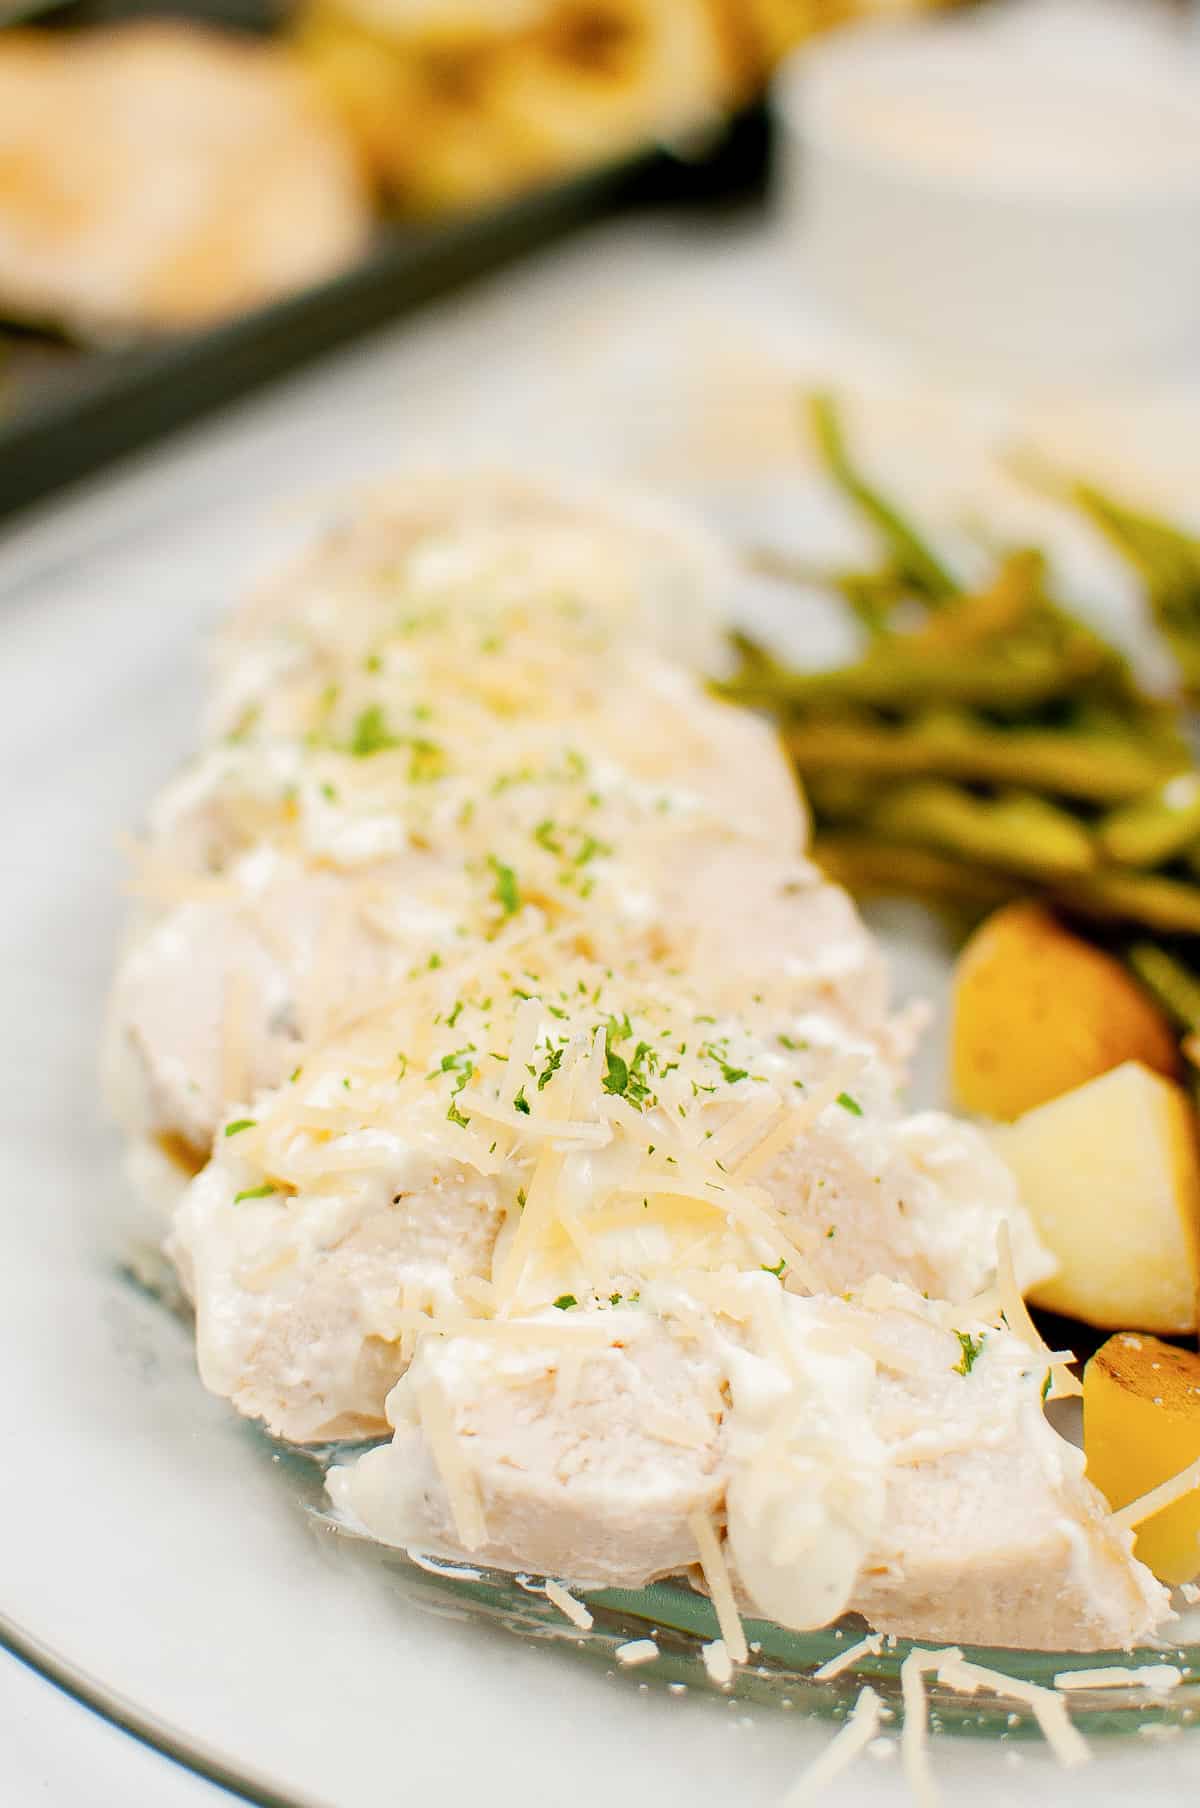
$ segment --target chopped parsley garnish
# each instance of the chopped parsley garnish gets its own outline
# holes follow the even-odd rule
[[[764,1264],[760,1265],[763,1272],[770,1274],[778,1278],[782,1278],[786,1265],[785,1258],[781,1257],[774,1266]]]
[[[320,788],[321,795],[329,802],[334,803],[338,802],[338,793],[336,787],[331,783],[326,781],[321,783]]]
[[[549,1055],[546,1065],[537,1078],[537,1088],[539,1092],[543,1090],[561,1065],[564,1052],[563,1048],[558,1048]]]
[[[233,1121],[226,1125],[224,1132],[224,1137],[229,1138],[256,1126],[257,1120],[249,1118],[242,1118]]]
[[[459,1017],[464,1007],[462,1000],[457,1000],[451,1012],[447,1015],[446,1020],[447,1027],[453,1028],[456,1024]]]
[[[515,915],[520,907],[520,898],[517,880],[514,870],[493,855],[488,856],[488,865],[495,877],[493,895],[503,908],[505,915]]]
[[[956,1372],[965,1377],[970,1374],[983,1349],[986,1339],[986,1333],[981,1333],[978,1338],[956,1329],[954,1333],[959,1342],[962,1352],[959,1363],[953,1366]]]
[[[455,1101],[457,1093],[451,1098],[446,1115],[448,1120],[461,1127],[469,1127],[470,1119],[460,1112]]]
[[[1053,1371],[1048,1369],[1041,1390],[1041,1398],[1044,1404],[1047,1401],[1053,1384]]]
[[[862,1117],[863,1113],[861,1105],[852,1095],[844,1091],[837,1096],[836,1103],[856,1117]]]
[[[235,1204],[245,1201],[269,1197],[277,1191],[276,1187],[270,1183],[264,1183],[256,1187],[245,1189],[235,1194],[233,1202]]]
[[[293,1071],[289,1077],[289,1083],[296,1083],[300,1077],[302,1072],[302,1065],[298,1065]]]
[[[567,1293],[559,1296],[553,1303],[555,1308],[564,1311],[578,1306],[578,1301],[575,1295]]]
[[[605,1092],[619,1096],[626,1095],[629,1082],[629,1072],[627,1063],[609,1046],[606,1052],[606,1071],[602,1082]]]
[[[525,1115],[531,1115],[531,1108],[525,1094],[525,1088],[523,1084],[513,1100],[513,1106],[514,1110]]]
[[[605,1029],[606,1051],[606,1070],[602,1083],[607,1092],[624,1098],[641,1110],[658,1103],[649,1083],[650,1077],[658,1073],[658,1054],[650,1043],[639,1041],[629,1059],[618,1053],[614,1044],[631,1038],[633,1033],[628,1013],[623,1013],[622,1017],[609,1016]]]
[[[591,834],[587,834],[573,858],[575,866],[581,866],[585,865],[598,855],[606,856],[612,853],[611,847]]]
[[[389,731],[383,709],[378,705],[372,705],[361,712],[354,724],[348,750],[354,757],[361,758],[370,757],[380,752],[395,748],[400,743]]]

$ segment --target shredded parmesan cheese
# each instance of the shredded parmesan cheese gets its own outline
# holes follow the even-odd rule
[[[851,1766],[876,1737],[881,1721],[881,1703],[875,1691],[868,1686],[863,1688],[847,1721],[814,1762],[787,1794],[780,1808],[804,1808]]]
[[[594,1623],[593,1616],[586,1606],[572,1595],[568,1590],[556,1581],[548,1580],[545,1585],[545,1596],[574,1625],[582,1631],[588,1631]]]
[[[906,1780],[917,1808],[938,1808],[940,1797],[931,1773],[928,1749],[928,1703],[924,1678],[926,1671],[936,1669],[937,1654],[913,1649],[901,1664],[901,1687],[904,1716],[901,1738],[901,1759]]]
[[[1131,1668],[1116,1666],[1061,1672],[1054,1677],[1055,1688],[1068,1692],[1098,1688],[1138,1688],[1161,1694],[1169,1693],[1183,1682],[1183,1672],[1174,1666],[1163,1664]]]
[[[462,1454],[450,1410],[438,1383],[432,1379],[425,1382],[418,1394],[418,1408],[422,1427],[449,1499],[458,1538],[467,1551],[479,1549],[487,1542],[487,1529],[476,1480]]]
[[[882,1635],[871,1634],[828,1660],[813,1672],[813,1680],[819,1682],[829,1681],[851,1668],[862,1658],[879,1654],[882,1648]]]
[[[1064,1700],[1054,1691],[966,1661],[958,1649],[923,1654],[925,1658],[938,1660],[925,1666],[935,1668],[939,1682],[959,1692],[973,1694],[981,1688],[1026,1704],[1031,1708],[1043,1734],[1059,1762],[1064,1768],[1072,1768],[1089,1761],[1090,1753],[1082,1736],[1070,1721]]]
[[[701,1656],[710,1679],[719,1686],[727,1686],[732,1680],[734,1672],[733,1663],[726,1643],[722,1638],[702,1645]]]
[[[736,1664],[744,1664],[748,1658],[748,1649],[723,1551],[712,1521],[705,1512],[698,1510],[690,1514],[688,1522],[696,1541],[705,1581],[715,1608],[723,1642],[731,1661]]]
[[[1051,1375],[1051,1387],[1047,1397],[1052,1400],[1082,1396],[1082,1385],[1065,1361],[1056,1359],[1038,1332],[1030,1316],[1017,1282],[1013,1262],[1010,1226],[1002,1219],[997,1232],[997,1283],[1004,1315],[1011,1330],[1045,1361]]]
[[[1126,1529],[1135,1528],[1154,1515],[1200,1488],[1200,1458],[1183,1470],[1113,1513],[1112,1517],[1114,1524]]]

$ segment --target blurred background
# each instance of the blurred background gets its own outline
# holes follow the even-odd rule
[[[712,207],[747,196],[785,219],[803,256],[804,293],[834,317],[943,370],[989,371],[1005,383],[1139,367],[1190,343],[1200,314],[1200,113],[1193,8],[1160,0],[443,0],[9,0],[0,6],[0,511],[14,508],[272,375],[601,213],[668,202]]]

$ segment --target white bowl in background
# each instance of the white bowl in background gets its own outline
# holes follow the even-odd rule
[[[794,221],[806,284],[826,311],[942,370],[1007,381],[1125,380],[1167,368],[1190,350],[1200,354],[1200,60],[1182,34],[1175,45],[1164,28],[1123,30],[1105,7],[1088,16],[1078,9],[1078,37],[1035,30],[1036,10],[920,25],[854,27],[794,56],[779,74],[774,101],[782,130],[782,204]]]

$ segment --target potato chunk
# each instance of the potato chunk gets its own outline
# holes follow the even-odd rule
[[[1131,1061],[991,1133],[994,1148],[1011,1167],[1040,1236],[1060,1262],[1059,1273],[1033,1290],[1034,1303],[1105,1329],[1133,1328],[1179,1335],[1196,1329],[1197,1274],[1200,1269],[1200,1174],[1192,1106],[1180,1088]]]
[[[1015,903],[996,912],[973,935],[959,959],[955,981],[952,1034],[952,1087],[960,1108],[1006,1122],[1133,1059],[1171,1078],[1179,1072],[1178,1042],[1164,1014],[1119,962],[1062,926],[1050,912],[1033,903]]]
[[[1084,1435],[1088,1474],[1115,1510],[1137,1499],[1200,1458],[1200,1355],[1151,1338],[1124,1332],[1110,1339],[1086,1366],[1084,1382]],[[1192,1580],[1200,1571],[1200,1492],[1193,1492],[1146,1520],[1137,1531],[1136,1555],[1161,1579],[1174,1584]]]

